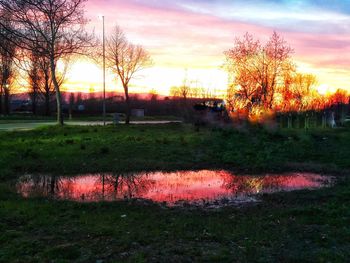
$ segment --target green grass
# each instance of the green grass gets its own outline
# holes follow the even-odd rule
[[[350,165],[350,133],[348,129],[310,131],[306,132],[297,130],[268,132],[257,128],[241,132],[228,129],[218,129],[204,128],[197,132],[191,126],[178,124],[156,126],[80,127],[47,127],[25,132],[0,132],[0,262],[95,262],[100,259],[106,262],[282,262],[346,262],[350,255],[350,179],[346,176]],[[14,185],[17,177],[25,173],[49,173],[73,175],[77,173],[99,172],[156,170],[197,169],[222,168],[235,170],[239,173],[250,173],[298,170],[330,173],[338,176],[338,182],[336,186],[315,191],[302,191],[261,196],[264,202],[241,208],[230,207],[212,211],[171,208],[167,209],[154,205],[135,204],[124,202],[83,204],[65,201],[50,201],[43,199],[24,199],[15,193]]]

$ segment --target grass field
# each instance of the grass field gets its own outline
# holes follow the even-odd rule
[[[203,128],[197,133],[192,126],[181,124],[152,126],[84,127],[46,127],[24,132],[0,132],[0,262],[101,262],[298,262],[346,262],[350,255],[350,181],[348,175],[350,164],[350,129],[309,131],[287,130],[270,132],[255,128],[239,132],[229,129]],[[231,207],[211,211],[183,208],[166,208],[155,205],[124,202],[83,204],[65,201],[51,201],[43,199],[24,199],[15,193],[14,185],[18,176],[28,173],[49,173],[70,175],[93,172],[194,169],[206,169],[223,168],[242,173],[272,172],[297,170],[318,172],[337,176],[338,182],[334,187],[313,191],[303,191],[262,195],[263,202],[239,208]]]

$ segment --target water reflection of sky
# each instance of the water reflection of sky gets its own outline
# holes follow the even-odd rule
[[[145,173],[113,174],[109,173],[103,174],[94,174],[82,175],[75,177],[63,177],[43,175],[28,175],[21,178],[17,185],[17,190],[25,197],[41,196],[85,202],[108,201],[137,198],[148,199],[157,202],[165,202],[170,205],[173,205],[180,201],[185,201],[189,203],[210,202],[217,200],[227,199],[231,200],[248,198],[260,193],[269,193],[281,191],[288,191],[304,189],[316,189],[330,184],[333,178],[310,173],[291,173],[279,175],[249,176],[238,176],[228,171],[217,171],[203,170],[201,171],[181,171],[168,173],[162,172]]]

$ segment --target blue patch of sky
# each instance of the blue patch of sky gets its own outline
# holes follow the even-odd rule
[[[217,16],[227,20],[233,20],[251,23],[283,30],[288,31],[327,33],[332,32],[340,34],[346,34],[350,33],[350,0],[336,1],[330,1],[318,0],[312,1],[290,0],[267,0],[263,1],[251,0],[189,0],[185,1],[173,1],[184,9],[200,13]]]
[[[137,4],[147,6],[163,10],[171,10],[184,11],[215,16],[228,21],[237,21],[269,27],[278,30],[297,32],[316,33],[325,33],[350,34],[350,0],[259,0],[130,0]]]

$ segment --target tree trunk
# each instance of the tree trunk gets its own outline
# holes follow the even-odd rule
[[[69,120],[72,120],[72,110],[73,112],[72,107],[70,104],[69,109]]]
[[[128,125],[130,124],[131,108],[130,102],[130,98],[128,92],[128,86],[125,85],[124,87],[126,103],[126,117],[125,124]]]
[[[1,84],[0,86],[0,115],[4,114],[3,113],[3,89]]]
[[[4,109],[5,109],[4,111],[5,115],[9,115],[10,113],[10,93],[8,88],[5,88],[4,97]]]
[[[35,87],[33,91],[32,98],[32,109],[33,115],[36,115],[37,113],[37,88]]]
[[[45,114],[46,116],[50,116],[51,115],[50,108],[50,95],[49,93],[45,93]]]
[[[56,94],[57,110],[57,123],[62,126],[64,125],[63,115],[62,108],[62,100],[59,86],[58,82],[56,78],[56,71],[55,73],[56,67],[54,59],[55,58],[51,58],[50,61],[51,74]]]
[[[131,109],[130,106],[130,99],[128,96],[126,99],[126,119],[125,124],[128,124],[126,125],[130,124]]]
[[[57,111],[57,123],[62,126],[64,125],[64,122],[62,108],[62,100],[57,81],[56,80],[57,85],[55,84],[54,84],[56,92]]]
[[[36,110],[36,99],[33,98],[32,105],[32,109],[33,115],[36,115],[37,111]]]
[[[50,116],[51,112],[50,111],[50,90],[49,81],[47,77],[45,77],[45,114],[46,116]]]

